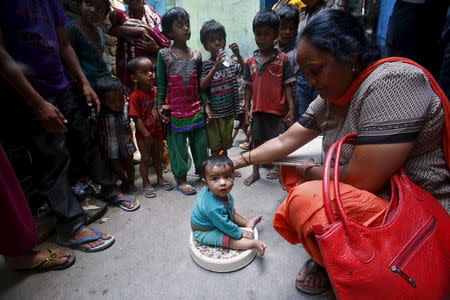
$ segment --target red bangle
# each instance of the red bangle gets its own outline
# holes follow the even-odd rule
[[[244,157],[242,152],[240,155],[243,160],[245,161],[247,167],[248,166],[250,165],[249,161],[247,161]]]

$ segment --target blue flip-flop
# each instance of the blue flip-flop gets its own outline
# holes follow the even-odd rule
[[[65,241],[59,234],[56,238],[56,243],[62,246],[79,250],[90,253],[101,251],[106,249],[110,247],[114,244],[116,238],[112,235],[110,239],[104,239],[102,236],[102,232],[96,228],[89,228],[97,235],[81,238],[72,242]],[[96,247],[88,249],[83,249],[85,248],[79,247],[83,244],[90,242],[100,240],[98,239],[103,239],[104,243]]]
[[[196,192],[195,188],[191,187],[193,186],[187,183],[179,185],[178,184],[174,187],[183,194],[186,195],[191,195],[196,194]],[[192,188],[194,190],[188,191],[184,190],[183,187],[188,187],[188,186]]]
[[[154,188],[152,187],[148,187],[150,188],[143,188],[142,190],[142,194],[145,196],[143,197],[149,198],[153,198],[157,196],[157,195]],[[146,193],[146,192],[150,192],[151,193]]]
[[[159,187],[166,191],[170,191],[174,189],[174,185],[169,182],[166,181],[162,183],[158,183],[158,187]]]
[[[121,202],[125,201],[126,202],[132,203],[134,196],[127,194],[127,198],[119,197],[109,201],[110,204],[116,205],[122,209],[123,210],[129,212],[135,211],[135,210],[139,209],[140,205],[140,202],[136,199],[135,205],[131,208],[129,208],[121,204]]]

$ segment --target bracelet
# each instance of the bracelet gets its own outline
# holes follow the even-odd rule
[[[251,166],[253,164],[251,160],[251,151],[253,150],[251,150],[247,153],[249,153],[249,157],[248,158]]]
[[[240,155],[242,159],[246,162],[246,166],[249,166],[250,165],[249,161],[247,161],[244,157],[242,153]]]
[[[304,179],[309,181],[313,179],[308,175],[310,170],[314,167],[316,166],[314,165],[308,165],[310,166],[306,167],[302,174],[302,176]]]

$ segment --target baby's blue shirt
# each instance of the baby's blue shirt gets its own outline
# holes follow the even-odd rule
[[[230,193],[228,193],[228,204],[220,200],[204,186],[197,198],[191,214],[191,223],[199,227],[215,229],[216,228],[222,232],[235,239],[240,239],[242,236],[242,231],[237,224],[233,223],[234,217],[234,200]]]

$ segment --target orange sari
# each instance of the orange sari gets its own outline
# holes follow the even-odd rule
[[[314,227],[318,225],[325,227],[329,225],[325,212],[322,195],[322,181],[312,181],[306,182],[301,178],[294,167],[282,167],[280,175],[285,187],[289,193],[287,197],[278,209],[273,220],[273,226],[277,232],[292,244],[301,243],[315,262],[323,265],[322,257],[315,239]],[[345,210],[351,219],[365,226],[379,226],[390,201],[363,190],[358,189],[348,184],[340,183],[341,198]],[[441,100],[444,113],[444,126],[442,134],[442,146],[447,165],[450,170],[450,104],[443,91],[430,73],[425,69],[411,60],[398,57],[390,57],[376,62],[361,72],[341,97],[330,101],[337,105],[346,105],[352,100],[354,95],[361,84],[377,67],[384,63],[398,61],[411,64],[421,69],[428,77],[431,87]],[[330,193],[333,199],[334,193],[332,189]],[[335,218],[339,218],[337,214],[333,211]]]

